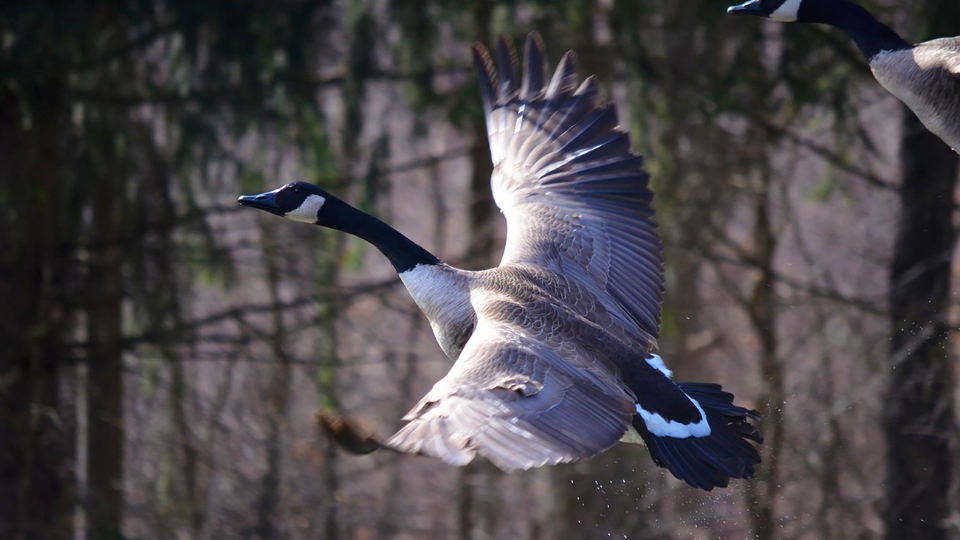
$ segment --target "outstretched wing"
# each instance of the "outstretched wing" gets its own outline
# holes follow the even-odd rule
[[[596,80],[591,76],[578,86],[573,52],[564,55],[551,81],[545,86],[544,49],[539,35],[531,34],[527,40],[524,76],[521,84],[516,75],[516,52],[508,38],[500,37],[495,64],[482,44],[474,47],[494,169],[492,183],[494,198],[507,219],[508,231],[505,251],[501,266],[528,263],[551,269],[587,285],[608,310],[637,325],[648,337],[657,338],[663,289],[661,243],[652,219],[651,195],[641,156],[631,153],[629,136],[619,125],[615,105],[600,102]]]
[[[573,358],[561,358],[560,350],[550,349],[512,325],[481,319],[474,334],[447,376],[440,380],[404,419],[410,422],[382,445],[401,452],[428,455],[454,465],[465,465],[479,453],[505,471],[524,469],[586,458],[608,449],[624,435],[635,413],[633,399],[610,378]]]

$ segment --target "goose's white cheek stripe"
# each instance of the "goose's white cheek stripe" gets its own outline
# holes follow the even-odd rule
[[[794,22],[798,20],[798,13],[802,0],[786,0],[779,8],[770,14],[769,18],[776,21],[785,22]]]
[[[299,207],[285,214],[284,217],[292,220],[312,224],[317,223],[317,214],[325,202],[324,198],[315,194],[310,194]]]
[[[636,410],[643,420],[645,425],[652,435],[663,437],[683,438],[694,437],[705,437],[711,434],[711,430],[705,414],[699,403],[688,396],[686,397],[693,403],[700,414],[701,420],[696,423],[688,424],[666,419],[659,414],[648,411],[642,408],[640,404],[636,404]]]

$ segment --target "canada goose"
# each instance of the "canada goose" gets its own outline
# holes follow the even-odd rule
[[[960,152],[960,37],[934,39],[917,45],[910,44],[891,29],[878,21],[862,7],[847,0],[751,0],[745,3],[727,8],[728,13],[739,15],[753,15],[784,22],[823,23],[842,29],[852,38],[866,59],[877,81],[887,90],[907,105],[928,129],[942,139],[955,151]]]
[[[629,435],[642,437],[656,463],[691,485],[706,490],[727,485],[729,478],[750,478],[761,456],[746,439],[761,442],[760,432],[748,421],[758,413],[733,405],[733,396],[714,384],[675,383],[659,355],[657,340],[663,284],[661,246],[654,222],[648,180],[641,157],[630,152],[629,136],[619,126],[615,105],[601,103],[595,77],[577,85],[574,53],[565,54],[551,81],[546,81],[543,43],[535,33],[527,38],[525,72],[522,83],[516,75],[516,51],[507,37],[499,39],[495,64],[482,44],[473,46],[494,166],[491,189],[509,225],[504,256],[498,268],[471,272],[451,267],[392,228],[313,185],[299,182],[260,195],[240,197],[238,202],[291,219],[337,229],[369,241],[390,260],[410,294],[427,317],[444,352],[455,361],[449,373],[403,418],[409,422],[387,441],[358,437],[346,423],[328,419],[324,423],[345,445],[361,453],[381,445],[402,452],[433,456],[453,465],[465,465],[479,453],[506,471],[579,460],[600,453]]]

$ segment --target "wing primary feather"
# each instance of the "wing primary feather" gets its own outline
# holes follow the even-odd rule
[[[573,112],[579,112],[578,108],[583,96],[581,95],[573,95],[562,103],[558,106],[558,112],[553,115],[550,119],[553,123],[551,130],[546,135],[547,140],[553,141],[561,134],[570,128],[570,124],[567,122]],[[575,123],[576,119],[572,121]]]
[[[481,43],[475,43],[472,48],[474,64],[478,75],[478,83],[485,114],[488,118],[488,121],[494,105],[497,101],[497,75],[493,67],[493,62],[486,48]]]
[[[549,99],[573,91],[576,82],[577,60],[576,54],[572,51],[568,51],[561,59],[547,89],[546,96]]]
[[[610,106],[607,106],[596,110],[590,114],[587,118],[581,120],[572,126],[564,133],[559,137],[566,140],[561,147],[561,151],[565,152],[571,148],[577,148],[583,146],[593,138],[609,133],[618,126],[618,120],[616,109]]]
[[[574,95],[582,95],[594,100],[599,96],[599,89],[596,76],[595,75],[591,75],[586,78],[574,92]]]
[[[511,38],[506,34],[501,34],[497,42],[497,69],[500,79],[501,88],[499,94],[500,99],[504,101],[512,99],[514,93],[518,91],[517,76],[517,56],[516,49]]]
[[[525,73],[520,94],[520,100],[526,100],[537,96],[543,89],[545,75],[544,56],[544,44],[542,39],[539,34],[535,32],[531,32],[526,38],[524,67]]]

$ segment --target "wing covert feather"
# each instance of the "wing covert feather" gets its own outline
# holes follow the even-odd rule
[[[453,465],[467,464],[479,453],[505,471],[524,469],[590,457],[605,450],[621,439],[635,413],[633,398],[615,385],[591,376],[584,368],[530,338],[526,338],[510,326],[481,321],[473,337],[447,376],[440,380],[405,418],[409,423],[383,444],[397,451],[433,456]]]

